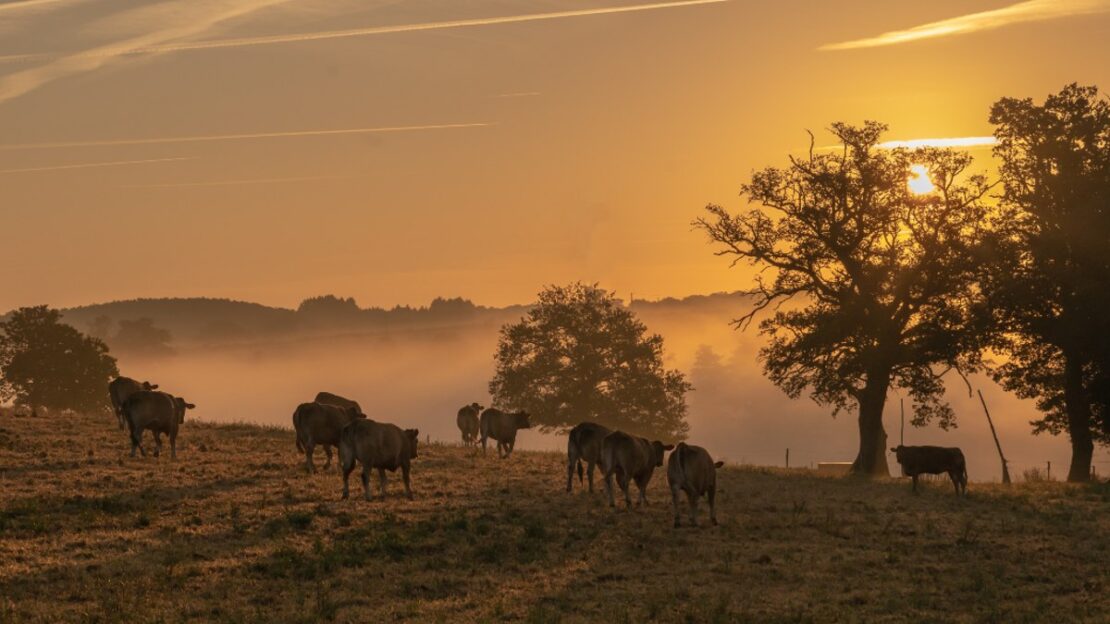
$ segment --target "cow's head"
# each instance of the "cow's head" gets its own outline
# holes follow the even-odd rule
[[[895,454],[897,460],[900,464],[903,460],[904,451],[906,447],[900,444],[896,447],[891,448],[890,451]]]
[[[518,429],[526,429],[531,428],[530,415],[525,411],[520,411],[513,414],[515,424]]]
[[[663,465],[664,453],[667,451],[672,451],[676,446],[672,444],[665,444],[657,440],[651,442],[653,461],[655,466],[659,467]]]
[[[148,381],[141,382],[144,390],[150,391],[158,389],[158,384],[154,384]]]
[[[415,458],[418,456],[417,451],[419,431],[418,429],[405,429],[404,433],[409,442],[410,448],[410,458]]]
[[[188,402],[184,399],[180,397],[173,397],[176,418],[179,424],[184,422],[186,410],[193,409],[197,406]]]
[[[355,406],[347,406],[344,410],[352,420],[360,418],[364,419],[367,418],[360,408]]]
[[[476,402],[473,402],[470,407],[474,410],[478,412],[481,412],[484,408],[485,407]]]

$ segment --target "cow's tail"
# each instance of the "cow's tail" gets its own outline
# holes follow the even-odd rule
[[[339,462],[342,472],[346,475],[353,466],[355,461],[355,448],[357,421],[354,421],[343,427],[340,433],[338,451]]]
[[[581,460],[582,452],[579,439],[579,433],[577,429],[573,429],[568,436],[568,473],[571,469],[571,465],[577,467],[577,473],[581,484],[584,478],[584,472]],[[570,479],[568,474],[568,480]]]
[[[300,418],[300,409],[299,406],[294,413],[292,418],[295,434],[295,444],[298,451],[303,453],[305,449],[301,439]]]

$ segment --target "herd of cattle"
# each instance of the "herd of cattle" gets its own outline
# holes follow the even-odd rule
[[[695,525],[699,498],[707,497],[711,522],[716,525],[716,471],[724,462],[715,462],[704,448],[683,443],[673,445],[616,431],[594,422],[583,422],[568,432],[566,492],[571,492],[575,474],[593,493],[595,467],[600,468],[610,506],[615,507],[613,479],[621,490],[628,508],[632,507],[629,485],[634,481],[639,491],[638,504],[647,505],[646,490],[656,468],[663,466],[665,452],[671,451],[667,462],[667,479],[671,491],[675,526],[680,526],[679,494],[686,493],[691,523]],[[331,466],[334,448],[338,449],[339,466],[343,479],[343,499],[349,499],[349,477],[356,464],[362,464],[361,477],[365,500],[371,500],[370,472],[378,470],[380,495],[385,498],[386,472],[401,469],[407,498],[412,499],[410,479],[411,460],[416,458],[419,431],[369,419],[357,402],[329,392],[319,392],[313,402],[300,404],[293,413],[296,449],[304,454],[306,471],[315,473],[313,457],[316,446],[323,446],[326,456],[325,470]],[[145,457],[142,441],[143,431],[151,430],[155,441],[154,456],[160,455],[162,433],[169,437],[171,457],[176,458],[176,437],[187,410],[196,407],[183,398],[158,390],[158,385],[121,376],[109,384],[109,395],[120,429],[129,428],[132,458],[137,450]],[[456,422],[465,447],[481,445],[484,453],[490,438],[495,441],[499,458],[507,458],[514,449],[518,430],[532,427],[527,412],[507,412],[473,403],[458,409]],[[949,474],[958,495],[967,491],[966,461],[960,449],[929,446],[899,446],[892,449],[905,475],[912,477],[915,493],[920,474]]]

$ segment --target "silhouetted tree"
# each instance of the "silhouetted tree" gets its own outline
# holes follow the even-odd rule
[[[163,356],[173,354],[173,349],[170,345],[173,336],[169,330],[155,326],[151,318],[141,318],[134,320],[120,320],[119,329],[111,341],[112,346],[118,351],[149,356]]]
[[[594,285],[574,284],[564,287],[549,287],[540,293],[538,302],[519,323],[505,325],[501,330],[496,359],[496,372],[489,389],[495,404],[512,409],[526,409],[543,431],[565,430],[584,420],[593,420],[633,434],[677,441],[687,437],[685,393],[692,389],[680,371],[663,369],[663,338],[647,332],[646,327],[614,295]]]
[[[101,340],[83,335],[72,327],[60,322],[61,313],[44,306],[16,309],[0,327],[0,400],[13,400],[17,405],[85,411],[105,409],[108,403],[107,384],[118,372],[115,359],[108,354],[108,348]]]
[[[1110,128],[1110,103],[1093,88],[1072,84],[1038,105],[1030,99],[1003,98],[992,107],[990,120],[996,125],[996,149],[1004,190],[992,248],[994,254],[982,279],[989,315],[999,333],[997,344],[1010,358],[993,372],[1003,386],[1021,396],[1036,399],[1045,416],[1034,424],[1036,432],[1068,433],[1073,449],[1068,481],[1088,481],[1095,438],[1110,439],[1110,425],[1107,421],[1107,376],[1110,372]]]
[[[95,338],[106,341],[110,338],[112,328],[114,321],[108,315],[98,315],[88,323],[88,335]]]
[[[948,150],[882,150],[875,148],[886,125],[868,121],[861,128],[837,123],[830,128],[844,148],[792,159],[786,169],[769,168],[756,173],[740,193],[761,207],[734,216],[720,206],[708,205],[709,216],[695,221],[720,248],[716,253],[759,268],[750,293],[754,300],[751,310],[734,323],[742,329],[767,308],[774,310],[759,326],[770,342],[759,353],[767,376],[794,399],[806,391],[817,404],[832,406],[835,412],[858,409],[860,448],[852,468],[856,474],[888,475],[886,434],[881,420],[886,397],[892,385],[908,391],[914,403],[915,425],[936,420],[943,429],[954,425],[954,412],[943,399],[943,375],[950,370],[969,372],[977,367],[979,351],[971,313],[976,246],[986,211],[981,200],[989,188],[983,176],[967,175],[971,157]],[[937,190],[925,195],[913,195],[907,186],[913,164],[925,165]]]
[[[298,316],[307,319],[310,323],[318,325],[329,325],[333,324],[348,325],[358,321],[363,316],[363,312],[353,298],[341,298],[331,294],[321,296],[311,297],[302,301],[298,307],[297,312]]]

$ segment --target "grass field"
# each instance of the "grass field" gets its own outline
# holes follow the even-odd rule
[[[109,417],[3,417],[0,423],[0,622],[92,621],[353,622],[413,621],[662,622],[1110,622],[1110,485],[1023,484],[1011,487],[972,484],[968,499],[955,499],[949,485],[934,484],[915,497],[905,481],[864,483],[768,469],[727,466],[719,475],[719,527],[688,528],[673,530],[664,472],[656,471],[646,509],[612,512],[599,494],[564,493],[565,459],[559,454],[518,452],[506,461],[450,445],[422,445],[413,470],[414,501],[404,500],[398,473],[386,502],[340,501],[341,481],[334,471],[306,476],[290,431],[186,422],[179,438],[178,460],[127,457],[128,440]]]

